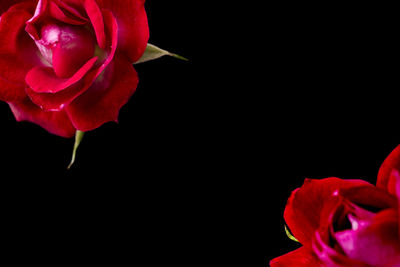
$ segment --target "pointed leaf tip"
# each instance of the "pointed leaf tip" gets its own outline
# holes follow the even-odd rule
[[[172,54],[169,54],[173,57],[174,57],[181,60],[188,61],[190,60],[186,58],[177,54],[170,53]]]
[[[67,168],[69,170],[71,168],[75,161],[76,155],[77,150],[84,136],[84,134],[85,132],[77,130],[75,134],[75,141],[74,145],[73,150],[71,161]]]
[[[133,64],[137,64],[145,62],[152,60],[157,59],[163,56],[171,56],[181,60],[188,61],[188,59],[184,57],[177,54],[172,53],[149,43],[148,43],[146,47],[146,49],[144,53],[140,59]]]
[[[284,229],[285,227],[285,232],[289,239],[290,239],[296,242],[299,242],[290,232],[287,226],[285,224]]]

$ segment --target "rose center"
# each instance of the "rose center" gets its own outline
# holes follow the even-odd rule
[[[64,25],[49,24],[41,28],[41,39],[36,42],[39,49],[44,58],[52,65],[56,75],[62,78],[70,77],[91,58],[94,56],[95,48],[95,40],[92,33],[83,27],[82,26]]]

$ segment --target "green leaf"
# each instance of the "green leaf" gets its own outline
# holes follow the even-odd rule
[[[159,58],[163,56],[170,56],[183,60],[187,61],[189,60],[179,55],[169,52],[158,47],[154,45],[148,43],[145,51],[141,58],[133,64],[137,64],[145,62]]]
[[[284,228],[285,226],[285,232],[289,239],[290,239],[296,242],[299,242],[290,232],[287,226],[285,224]]]
[[[84,136],[84,134],[85,132],[77,130],[75,134],[75,141],[74,145],[73,150],[71,161],[67,168],[69,170],[71,168],[75,161],[76,155],[77,150]]]

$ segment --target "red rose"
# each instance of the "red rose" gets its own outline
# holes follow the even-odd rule
[[[149,35],[146,13],[144,7],[145,0],[29,0],[21,1],[0,0],[0,100],[7,102],[18,121],[25,120],[38,124],[50,132],[65,137],[72,137],[77,130],[84,131],[92,130],[109,121],[116,121],[121,107],[125,104],[136,89],[138,78],[132,64],[139,59],[145,50]]]
[[[378,174],[378,178],[376,187],[364,181],[358,180],[343,180],[336,178],[330,178],[319,180],[307,179],[302,186],[294,191],[288,201],[284,214],[285,219],[294,236],[304,246],[292,252],[274,259],[270,263],[271,267],[312,267],[316,266],[333,267],[400,267],[400,220],[399,216],[400,186],[400,146],[398,146],[383,163]]]

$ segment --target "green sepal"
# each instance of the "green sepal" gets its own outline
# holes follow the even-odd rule
[[[188,59],[179,55],[170,52],[160,48],[156,46],[149,43],[148,43],[146,47],[146,49],[144,53],[140,59],[133,64],[137,64],[145,62],[152,60],[157,59],[163,56],[171,56],[181,60],[188,61]]]
[[[285,227],[285,232],[289,239],[290,239],[296,242],[299,242],[290,232],[287,226],[285,224],[284,229]]]
[[[78,130],[77,130],[75,134],[75,142],[73,147],[73,151],[71,161],[67,168],[69,170],[74,163],[75,162],[76,154],[78,148],[84,136],[84,134],[85,132]]]

